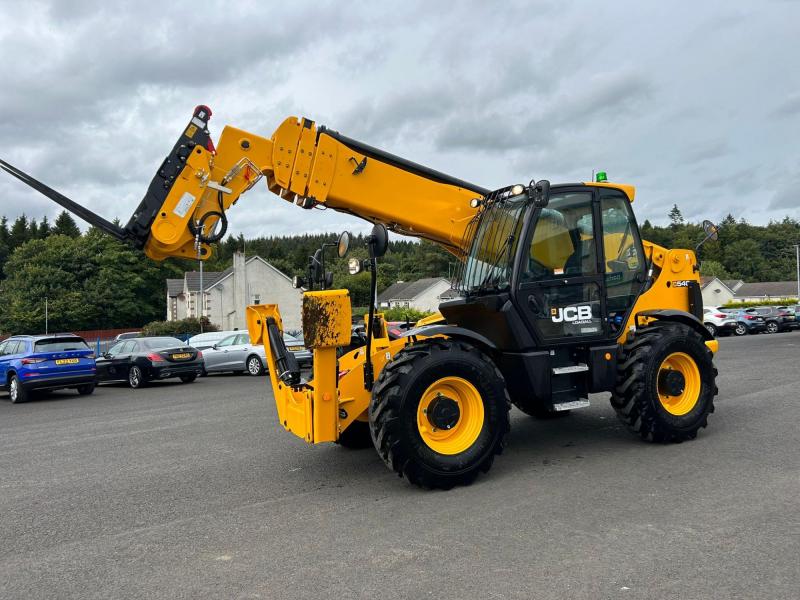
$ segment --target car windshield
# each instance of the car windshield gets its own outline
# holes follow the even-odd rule
[[[154,350],[175,347],[181,347],[187,345],[179,339],[170,337],[160,337],[158,338],[152,338],[143,340],[144,345],[148,348]]]
[[[87,350],[90,348],[82,338],[63,338],[57,339],[53,339],[45,339],[36,341],[34,347],[34,352],[56,352],[76,350]]]

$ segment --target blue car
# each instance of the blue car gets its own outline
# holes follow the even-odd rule
[[[57,335],[14,336],[0,343],[0,388],[8,391],[11,402],[16,403],[28,400],[33,390],[52,390],[68,388],[74,388],[82,395],[89,395],[94,391],[96,379],[95,355],[82,338],[71,334],[55,334]]]

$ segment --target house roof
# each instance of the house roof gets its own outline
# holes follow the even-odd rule
[[[398,282],[390,286],[379,295],[378,300],[383,302],[395,300],[410,300],[415,298],[434,285],[447,280],[441,277],[436,277],[432,278],[425,278],[409,282]]]
[[[200,290],[200,271],[190,271],[185,273],[185,278],[187,286],[189,292],[196,292]],[[206,290],[220,278],[224,272],[203,272],[203,286]]]
[[[182,293],[184,288],[184,279],[167,279],[167,291],[169,297],[175,297]]]
[[[263,263],[277,274],[284,278],[289,282],[292,282],[291,278],[258,255],[254,255],[245,261],[245,266],[256,260],[257,260]],[[233,274],[233,267],[229,267],[219,274],[219,277],[211,283],[206,286],[206,290],[217,285]]]
[[[736,289],[735,294],[736,298],[751,297],[796,297],[798,289],[796,280],[786,282],[766,282],[744,283]]]
[[[734,293],[744,284],[743,280],[739,279],[740,280],[722,280],[722,283],[727,287]]]
[[[450,288],[441,294],[439,298],[446,299],[460,298],[463,294],[457,290]]]

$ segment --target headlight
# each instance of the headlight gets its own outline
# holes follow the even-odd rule
[[[354,257],[348,260],[348,271],[351,275],[355,275],[361,272],[363,267],[360,259]]]

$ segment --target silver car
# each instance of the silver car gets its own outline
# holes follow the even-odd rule
[[[249,334],[245,332],[229,335],[203,351],[206,373],[221,372],[246,372],[254,376],[263,374],[266,370],[266,359],[263,345],[254,345],[250,343]],[[287,334],[284,338],[287,349],[293,353],[301,365],[310,364],[312,355],[303,345],[302,341]]]

